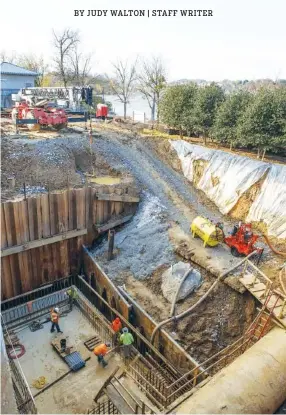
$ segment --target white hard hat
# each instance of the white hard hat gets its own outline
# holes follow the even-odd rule
[[[59,308],[57,307],[55,307],[54,310],[57,314],[59,312]]]

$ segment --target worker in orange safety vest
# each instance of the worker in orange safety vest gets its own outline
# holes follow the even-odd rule
[[[103,368],[107,366],[109,364],[104,360],[104,356],[108,353],[108,348],[112,347],[111,346],[110,343],[104,343],[99,345],[94,348],[94,353],[97,357],[99,365],[100,364],[102,364]]]
[[[116,334],[115,345],[119,344],[119,341],[121,333],[120,332],[122,328],[122,324],[120,319],[121,318],[117,317],[112,321],[111,326],[113,330]]]
[[[55,331],[55,327],[56,328],[58,333],[64,333],[60,330],[59,323],[59,309],[60,308],[56,307],[51,311],[51,320],[52,324],[51,329],[51,333]]]
[[[112,321],[111,326],[115,333],[121,332],[120,331],[122,327],[122,324],[120,319],[121,318],[117,317]]]

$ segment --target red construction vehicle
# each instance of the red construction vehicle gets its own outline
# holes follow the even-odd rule
[[[98,105],[97,103],[96,118],[102,118],[104,120],[107,118],[108,114],[108,106],[105,104],[103,104],[99,103]]]
[[[34,87],[21,89],[17,94],[13,94],[12,99],[16,102],[11,115],[16,127],[17,132],[17,125],[26,125],[31,130],[36,131],[45,126],[50,126],[58,130],[66,127],[68,123],[86,122],[88,117],[88,113],[86,109],[82,107],[82,103],[92,106],[92,88],[88,87]]]
[[[252,229],[252,225],[249,223],[240,223],[237,225],[235,225],[231,234],[231,235],[224,238],[224,242],[230,247],[232,255],[237,256],[244,255],[242,256],[247,256],[255,251],[262,252],[262,248],[255,247],[255,244],[259,237],[259,235],[253,233]]]
[[[15,106],[12,111],[12,120],[17,120],[19,124],[23,124],[18,120],[22,120],[25,125],[32,131],[40,130],[41,126],[49,126],[53,127],[58,130],[59,130],[67,126],[68,117],[64,109],[56,108],[50,106],[46,104],[40,102],[33,107],[32,107],[25,101],[21,102],[16,102]]]

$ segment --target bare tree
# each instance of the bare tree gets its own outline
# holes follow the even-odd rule
[[[91,68],[91,62],[92,54],[89,54],[85,55],[79,51],[78,45],[75,46],[75,47],[71,52],[69,57],[71,66],[71,71],[70,75],[73,81],[79,86],[83,86],[87,83],[87,79],[89,76]]]
[[[38,77],[35,81],[35,86],[43,86],[44,80],[48,70],[48,66],[43,57],[32,54],[23,54],[19,55],[14,52],[8,55],[6,51],[1,51],[1,61],[3,61],[17,65],[18,65],[28,70],[33,71],[38,73]]]
[[[137,58],[133,63],[129,64],[126,60],[125,62],[119,59],[118,59],[116,63],[112,63],[114,70],[114,77],[110,80],[110,84],[111,88],[114,93],[123,104],[124,106],[124,119],[126,119],[126,115],[127,105],[131,96],[135,89],[135,83],[137,75],[136,76]]]
[[[156,111],[157,111],[157,120],[159,120],[159,104],[161,97],[162,92],[166,85],[166,69],[160,57],[153,57],[150,61],[144,60],[141,61],[141,67],[140,72],[138,75],[138,85],[137,89],[146,99],[151,110],[151,119],[154,120]]]
[[[29,55],[22,54],[17,60],[17,64],[27,69],[38,73],[38,77],[35,81],[35,86],[44,86],[45,78],[47,74],[48,70],[48,66],[45,62],[43,57],[42,56],[38,57],[38,56],[31,54],[27,54]]]
[[[6,50],[1,50],[0,56],[0,60],[1,62],[5,62],[9,63],[16,64],[18,57],[16,53],[16,52],[9,53],[8,54]]]
[[[66,27],[61,34],[57,34],[53,30],[53,37],[54,35],[53,43],[56,50],[56,55],[54,59],[58,71],[61,79],[66,88],[68,82],[69,60],[72,50],[74,50],[79,42],[79,35],[78,31],[74,31]]]

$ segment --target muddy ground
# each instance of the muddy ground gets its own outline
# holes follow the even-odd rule
[[[2,201],[24,193],[24,182],[28,194],[42,193],[48,190],[52,191],[69,187],[80,187],[84,185],[86,179],[85,174],[91,174],[95,173],[96,176],[104,176],[106,175],[127,177],[123,172],[121,176],[116,170],[112,169],[106,161],[94,152],[90,151],[89,139],[87,134],[79,134],[69,130],[67,134],[63,132],[60,136],[56,137],[49,135],[47,139],[44,132],[39,134],[30,139],[27,137],[11,138],[8,136],[2,138],[1,151],[2,169],[1,179]],[[8,179],[13,176],[15,180],[15,187],[11,190]]]
[[[241,336],[250,325],[253,320],[256,310],[255,302],[252,296],[248,292],[243,295],[239,294],[223,283],[220,283],[208,298],[202,304],[197,307],[195,311],[181,320],[176,324],[170,324],[165,327],[177,341],[189,352],[192,357],[201,362],[231,344]],[[139,281],[130,276],[125,279],[125,287],[128,292],[134,298],[151,314],[155,321],[159,322],[166,319],[170,316],[171,304],[164,298],[161,288],[162,273],[167,267],[163,266],[153,273],[151,277],[143,281]],[[177,304],[175,310],[176,314],[183,312],[192,306],[210,287],[214,281],[212,276],[208,273],[201,269],[203,277],[203,283],[200,288],[186,299]]]
[[[106,259],[107,242],[104,240],[92,250],[96,258],[116,284],[124,284],[129,293],[158,321],[168,317],[170,305],[163,297],[160,286],[162,272],[170,265],[180,260],[177,248],[181,241],[181,234],[189,236],[190,222],[199,214],[218,222],[222,220],[230,231],[236,220],[224,216],[204,194],[193,187],[182,174],[179,161],[166,140],[141,137],[135,132],[125,133],[95,126],[91,154],[88,135],[68,129],[60,133],[48,133],[42,132],[31,135],[23,133],[16,138],[9,130],[2,141],[2,185],[4,200],[23,192],[23,180],[33,193],[73,186],[83,186],[85,179],[84,173],[92,173],[94,168],[96,175],[115,175],[123,178],[132,177],[141,193],[141,202],[136,215],[129,224],[117,231],[115,238],[115,246],[114,259],[108,263]],[[255,302],[248,293],[241,295],[222,282],[207,300],[200,305],[192,315],[183,319],[176,327],[166,327],[190,353],[197,360],[202,361],[234,341],[244,332],[251,322],[255,313]],[[215,279],[211,274],[202,270],[204,282],[200,289],[177,307],[178,312],[184,310],[197,301],[210,286]],[[284,262],[273,255],[266,246],[262,265],[262,269],[276,281],[279,266]],[[225,248],[214,251],[202,250],[205,254],[217,252],[218,257],[224,254],[232,264],[234,260]],[[8,188],[8,179],[11,175],[15,175],[16,185],[14,190]]]

